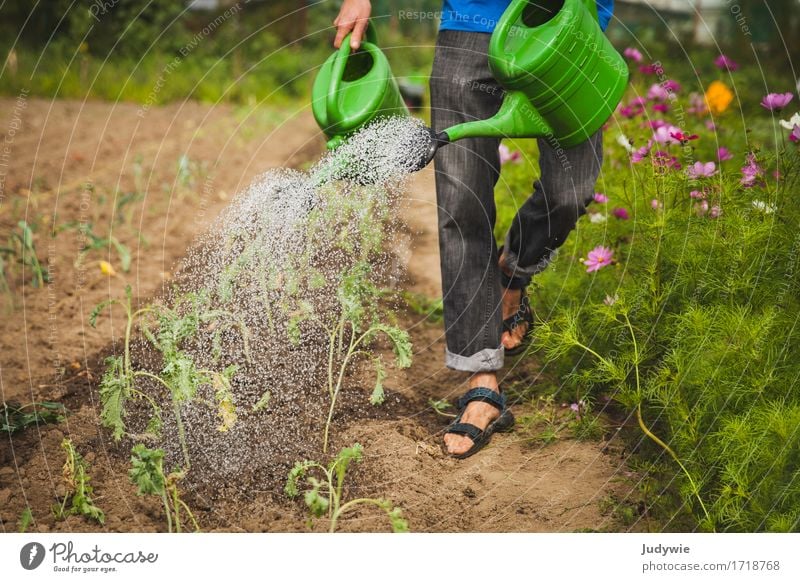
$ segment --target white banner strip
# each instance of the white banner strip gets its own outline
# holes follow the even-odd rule
[[[515,580],[682,580],[739,580],[800,581],[800,536],[793,534],[564,534],[139,534],[7,534],[0,536],[0,569],[2,581],[90,579],[122,581],[179,580],[193,574],[199,580],[215,579],[222,582],[245,580],[318,580],[331,581],[437,580],[458,581],[491,580],[513,575]]]

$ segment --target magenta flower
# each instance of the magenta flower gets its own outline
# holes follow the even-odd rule
[[[690,197],[694,199],[705,199],[706,195],[704,191],[700,190],[692,190],[690,193]]]
[[[669,105],[665,103],[655,103],[652,107],[653,111],[658,112],[665,113],[669,111]]]
[[[682,133],[680,129],[671,125],[665,125],[657,128],[654,133],[653,138],[654,141],[665,145],[675,144],[679,143],[677,139],[673,137],[673,134]]]
[[[589,252],[586,259],[582,259],[582,262],[587,266],[586,273],[596,271],[610,264],[613,259],[613,251],[607,247],[601,246],[597,246]]]
[[[676,156],[671,156],[667,151],[659,150],[653,154],[653,163],[655,168],[661,170],[665,170],[669,169],[680,170],[682,167]]]
[[[717,205],[715,205],[710,208],[708,216],[709,215],[710,218],[718,218],[721,214],[722,213],[721,208]]]
[[[607,203],[609,199],[605,194],[598,192],[594,194],[593,199],[596,203],[601,203],[599,204]]]
[[[666,101],[669,97],[669,91],[661,84],[656,83],[656,84],[651,85],[647,93],[647,99],[655,101]]]
[[[715,66],[721,70],[732,72],[736,71],[740,67],[737,63],[725,55],[721,53],[714,61]]]
[[[726,161],[731,159],[734,157],[727,148],[723,146],[723,147],[718,148],[717,153],[717,157],[720,162]]]
[[[623,54],[624,57],[636,63],[642,62],[643,56],[641,52],[635,48],[631,47],[627,47],[629,48],[624,49]]]
[[[638,163],[640,162],[649,155],[652,145],[652,140],[650,140],[647,145],[640,148],[632,152],[631,157],[633,163]]]
[[[638,96],[630,101],[629,105],[633,107],[637,106],[640,107],[644,108],[645,107],[647,103],[647,99],[646,98],[642,96]]]
[[[794,125],[792,130],[789,136],[790,141],[794,143],[800,143],[800,125]]]
[[[704,163],[699,161],[687,168],[687,173],[690,179],[697,179],[714,176],[717,172],[715,162],[712,161]]]
[[[621,106],[619,109],[619,114],[628,119],[634,118],[643,112],[642,108],[632,106],[628,105],[629,106]]]
[[[511,162],[517,163],[521,163],[521,153],[516,150],[512,152],[510,150],[504,143],[499,146],[500,161],[501,165]]]
[[[699,136],[696,134],[686,134],[680,130],[676,132],[671,132],[670,137],[674,138],[683,144],[688,143],[688,141],[699,139]]]
[[[642,74],[649,75],[655,74],[657,69],[656,65],[640,65],[639,70]]]
[[[671,93],[676,93],[681,91],[682,87],[676,80],[669,79],[663,82],[663,86],[667,91]]]
[[[702,200],[701,202],[695,205],[695,209],[698,216],[704,216],[707,212],[709,208],[708,203],[706,200]]]
[[[762,99],[761,104],[763,107],[771,111],[780,111],[793,99],[793,94],[789,92],[780,94],[776,93],[771,93],[767,95]]]
[[[743,187],[748,188],[758,185],[763,185],[763,180],[764,170],[758,163],[754,154],[752,153],[747,153],[746,162],[742,169],[742,176],[740,183]]]
[[[661,119],[653,119],[643,124],[642,127],[649,127],[655,131],[660,127],[670,126],[668,123]]]
[[[627,220],[629,219],[629,215],[628,211],[624,208],[620,207],[618,207],[613,210],[612,215],[621,220]]]

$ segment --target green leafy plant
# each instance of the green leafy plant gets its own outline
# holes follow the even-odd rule
[[[346,473],[351,464],[361,462],[363,454],[362,446],[357,443],[350,447],[342,449],[336,457],[326,466],[314,461],[305,460],[296,463],[289,474],[285,488],[286,494],[291,498],[298,497],[302,492],[304,501],[312,516],[316,518],[326,517],[329,521],[329,533],[336,532],[338,520],[346,513],[360,505],[374,505],[385,512],[394,532],[408,532],[408,522],[402,518],[402,512],[386,499],[366,498],[358,498],[344,502],[343,491]]]
[[[22,266],[23,270],[29,269],[31,278],[31,285],[41,289],[49,279],[47,268],[40,262],[35,247],[33,227],[27,221],[19,221],[17,224],[18,230],[12,231],[6,247],[0,247],[0,289],[9,293],[6,271],[6,262],[1,256],[12,257]]]
[[[187,504],[181,499],[178,484],[185,475],[185,471],[175,471],[165,475],[163,467],[164,451],[160,449],[150,449],[140,442],[132,448],[130,476],[131,483],[137,486],[137,494],[142,496],[153,495],[160,497],[164,507],[168,530],[171,534],[174,531],[178,533],[182,532],[181,513],[185,513],[196,531],[200,530],[199,525]]]
[[[455,413],[447,412],[449,409],[454,408],[452,404],[446,400],[439,400],[429,399],[428,402],[429,405],[435,413],[441,416],[450,418],[454,418],[457,416]]]
[[[75,268],[80,268],[88,254],[93,251],[102,251],[108,253],[112,247],[115,251],[120,261],[120,265],[123,272],[129,272],[131,266],[132,256],[129,248],[110,233],[106,236],[95,234],[92,223],[72,222],[61,227],[62,230],[69,229],[77,231],[81,237],[82,245],[75,263]]]
[[[26,506],[21,513],[17,523],[17,529],[18,533],[25,533],[32,523],[34,523],[32,512],[29,506]]]
[[[90,325],[95,326],[100,312],[112,305],[122,305],[127,318],[123,355],[106,358],[106,368],[101,381],[100,395],[102,404],[101,419],[103,425],[112,429],[114,438],[118,441],[127,432],[124,420],[126,401],[131,397],[144,398],[151,406],[153,413],[147,432],[156,434],[162,423],[161,409],[153,397],[134,386],[137,378],[149,379],[164,388],[170,399],[186,468],[190,466],[188,446],[180,407],[190,401],[198,401],[216,410],[220,420],[219,431],[228,431],[237,419],[231,383],[238,367],[229,366],[220,371],[198,368],[190,355],[181,348],[182,344],[195,335],[203,324],[215,324],[215,335],[233,327],[241,331],[245,353],[249,359],[248,331],[243,322],[224,311],[209,309],[206,295],[189,293],[179,298],[172,309],[156,304],[137,309],[132,306],[131,288],[127,286],[125,300],[110,299],[96,306],[90,315]],[[137,322],[144,336],[162,355],[164,365],[158,373],[133,369],[130,350],[132,332]],[[204,385],[212,386],[216,402],[208,402],[198,397],[198,388]]]
[[[380,292],[369,280],[370,268],[366,262],[359,262],[354,268],[344,275],[338,290],[340,313],[338,320],[332,327],[328,328],[328,380],[327,385],[330,402],[323,438],[323,451],[327,452],[330,430],[337,398],[342,388],[345,375],[349,365],[355,358],[362,357],[371,360],[375,369],[376,381],[370,400],[374,405],[383,402],[384,396],[383,382],[386,374],[381,357],[367,348],[379,335],[389,339],[393,349],[395,364],[398,368],[408,368],[412,363],[412,346],[409,335],[405,330],[380,321],[380,315],[377,305]]]
[[[36,402],[24,405],[11,402],[2,402],[2,416],[0,416],[0,430],[12,434],[34,425],[62,422],[65,418],[67,410],[63,404],[55,402]]]
[[[102,510],[95,505],[92,499],[93,489],[89,483],[90,479],[87,463],[74,447],[71,439],[66,438],[62,441],[61,446],[67,456],[62,471],[63,480],[66,488],[66,492],[62,503],[53,508],[56,519],[62,519],[69,515],[81,515],[95,520],[102,524],[105,522],[105,516]]]

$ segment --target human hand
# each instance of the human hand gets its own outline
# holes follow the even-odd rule
[[[343,40],[348,33],[352,32],[350,39],[350,45],[353,50],[359,48],[369,21],[371,10],[371,4],[369,0],[344,0],[343,4],[337,17],[332,24],[338,28],[334,42],[334,47],[339,48]]]

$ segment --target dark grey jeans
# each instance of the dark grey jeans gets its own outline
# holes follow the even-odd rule
[[[445,364],[452,369],[470,372],[499,370],[503,366],[501,288],[497,246],[493,235],[495,217],[494,188],[499,176],[499,138],[471,138],[458,141],[439,150],[434,161],[438,209],[439,235],[447,347]],[[515,275],[528,279],[543,269],[552,259],[592,200],[602,161],[602,135],[600,131],[589,140],[574,148],[563,150],[543,139],[538,140],[541,177],[533,183],[533,193],[521,206],[505,239],[506,258]],[[430,83],[432,126],[437,132],[462,122],[491,117],[499,110],[504,91],[492,77],[488,64],[489,34],[458,31],[439,31]]]

